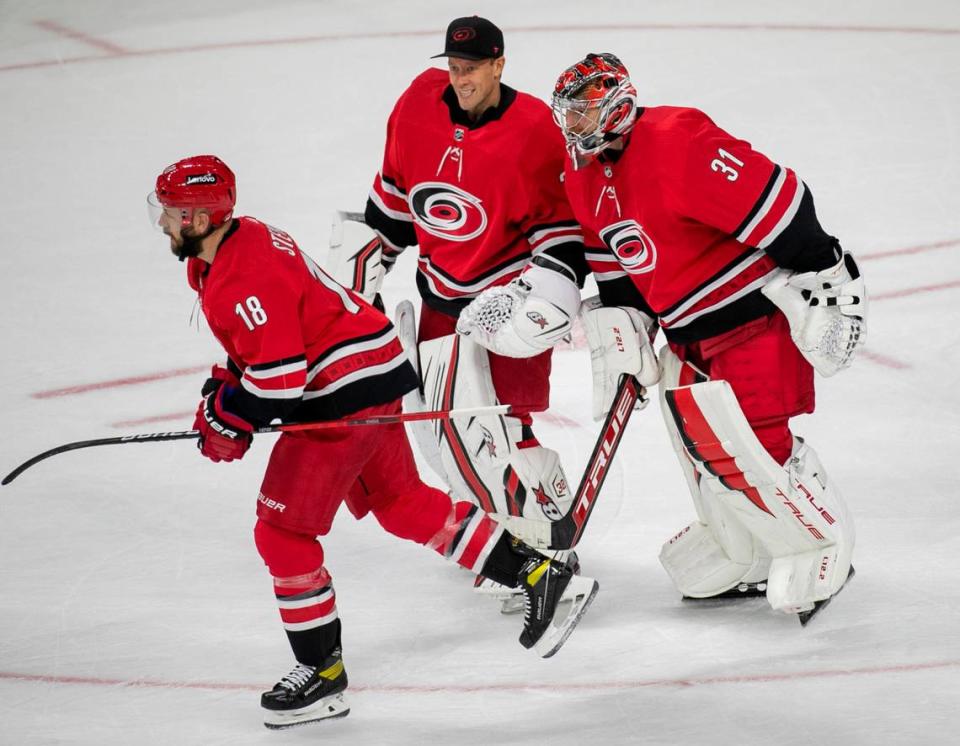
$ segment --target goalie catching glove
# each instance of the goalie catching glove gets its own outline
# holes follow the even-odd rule
[[[193,427],[200,432],[198,447],[203,455],[215,462],[229,461],[242,458],[251,444],[253,427],[243,419],[225,409],[223,400],[228,387],[235,387],[241,384],[231,372],[221,366],[215,365],[202,389],[203,398],[198,407]]]
[[[480,293],[459,315],[456,331],[494,353],[515,358],[533,357],[549,349],[569,335],[579,306],[580,294],[576,283],[565,274],[541,265],[536,257],[522,273],[508,284],[489,288]]]
[[[617,391],[621,374],[635,375],[643,388],[634,408],[643,409],[650,400],[645,396],[645,388],[656,384],[661,377],[656,355],[651,345],[651,337],[656,331],[656,321],[646,314],[632,307],[602,306],[600,299],[596,296],[584,301],[580,312],[591,354],[591,364],[593,375],[593,420],[602,420],[610,408]]]
[[[865,341],[868,303],[864,282],[856,262],[850,254],[845,253],[838,264],[819,272],[792,273],[785,271],[780,272],[761,290],[784,314],[788,320],[792,339],[806,359],[824,376],[830,376],[849,366],[855,352]]]

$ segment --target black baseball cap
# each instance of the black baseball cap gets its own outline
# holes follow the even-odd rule
[[[452,21],[447,28],[444,52],[431,58],[446,57],[454,57],[473,60],[479,60],[502,57],[504,50],[503,32],[489,20],[476,16],[458,18]]]

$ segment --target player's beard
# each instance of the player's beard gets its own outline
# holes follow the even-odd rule
[[[197,257],[203,250],[202,242],[213,230],[211,226],[204,234],[197,234],[193,232],[192,225],[181,229],[179,245],[171,235],[171,252],[182,262],[188,258]]]

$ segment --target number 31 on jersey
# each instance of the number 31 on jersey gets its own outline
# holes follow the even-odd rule
[[[736,181],[739,176],[739,171],[727,162],[728,161],[741,168],[744,166],[744,162],[740,160],[720,147],[718,151],[719,158],[714,159],[711,163],[711,169],[716,172],[723,173],[730,182]]]

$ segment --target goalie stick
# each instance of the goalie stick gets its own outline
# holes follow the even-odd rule
[[[501,415],[510,414],[512,408],[507,404],[490,406],[381,415],[362,417],[349,417],[337,420],[297,423],[256,428],[253,433],[258,434],[339,428],[353,426],[365,426],[391,424],[423,420],[436,420],[472,417],[486,415]],[[4,478],[0,484],[7,485],[27,469],[41,461],[58,454],[77,449],[108,445],[192,439],[200,437],[198,430],[138,434],[73,442],[59,446],[39,454],[20,465]]]
[[[544,521],[514,516],[494,516],[509,532],[538,549],[565,550],[575,547],[579,541],[594,507],[626,426],[641,395],[641,386],[635,376],[624,374],[621,378],[612,404],[608,412],[568,513],[556,521]]]

